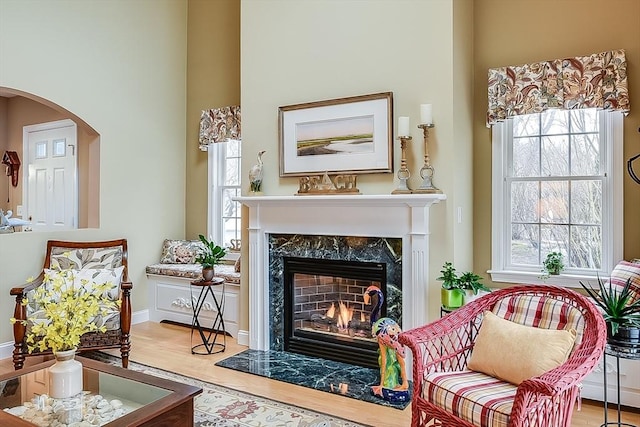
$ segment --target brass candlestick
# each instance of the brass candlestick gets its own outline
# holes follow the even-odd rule
[[[391,194],[407,194],[412,192],[407,185],[407,181],[410,176],[410,172],[407,166],[406,151],[406,146],[407,142],[412,140],[412,136],[399,136],[398,138],[401,142],[401,150],[402,154],[401,165],[398,171],[398,178],[400,182],[398,186]]]
[[[420,176],[424,179],[420,187],[413,191],[415,193],[441,193],[441,190],[433,186],[432,179],[433,181],[434,169],[430,163],[430,159],[428,151],[428,138],[429,128],[433,128],[435,126],[432,124],[421,124],[417,126],[423,130],[424,140],[424,148],[425,152],[424,159],[424,164],[420,171]]]

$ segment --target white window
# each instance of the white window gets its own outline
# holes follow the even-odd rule
[[[209,187],[210,191],[209,198],[208,229],[211,236],[218,245],[229,248],[237,247],[241,238],[241,204],[232,199],[241,195],[241,179],[240,175],[241,159],[241,143],[238,139],[224,142],[208,145],[209,165]]]
[[[597,276],[608,277],[612,268],[622,257],[622,168],[622,113],[589,109],[574,110],[548,110],[544,113],[517,116],[493,126],[493,156],[492,269],[492,280],[516,283],[542,282],[542,262],[549,252],[558,251],[563,254],[565,267],[561,275],[543,279],[548,283],[569,286],[579,286],[579,280],[592,280]]]

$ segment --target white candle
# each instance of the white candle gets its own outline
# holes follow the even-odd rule
[[[432,104],[421,104],[420,108],[421,124],[431,124],[433,123],[432,114]]]
[[[410,128],[409,117],[405,116],[400,116],[398,119],[398,136],[409,136],[410,134]]]

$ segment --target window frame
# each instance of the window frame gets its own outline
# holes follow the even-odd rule
[[[507,266],[510,240],[510,200],[506,183],[511,160],[509,151],[513,138],[513,121],[509,120],[495,124],[491,127],[492,137],[492,255],[491,268],[488,272],[493,282],[505,282],[523,284],[544,283],[575,288],[580,288],[579,282],[595,280],[598,276],[606,278],[623,255],[624,210],[623,205],[623,113],[599,110],[598,115],[602,145],[603,184],[602,191],[602,262],[600,270],[566,272],[556,276],[543,277],[542,267],[516,269]]]
[[[215,242],[224,242],[222,217],[221,212],[222,208],[222,194],[225,189],[236,188],[240,193],[241,189],[241,177],[238,176],[238,185],[228,185],[224,184],[224,178],[226,174],[226,158],[227,145],[224,141],[223,143],[210,144],[207,148],[208,160],[208,204],[207,223],[208,235],[212,237]],[[227,253],[223,259],[228,260],[235,260],[240,257],[240,251],[227,250]],[[239,202],[233,202],[238,204],[237,209],[239,221],[241,221],[241,207]],[[241,142],[239,139],[240,149],[240,155],[239,159],[241,159]],[[241,229],[238,232],[238,239],[240,239]],[[240,175],[240,168],[238,172]]]

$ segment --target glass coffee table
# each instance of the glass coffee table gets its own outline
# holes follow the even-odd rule
[[[29,367],[0,376],[0,426],[33,426],[66,425],[81,421],[90,423],[84,425],[116,427],[133,426],[167,426],[192,427],[194,417],[193,398],[202,392],[201,388],[192,386],[107,364],[87,358],[77,357],[83,366],[83,393],[68,399],[52,399],[48,397],[48,389],[47,368],[53,364],[53,360]]]

